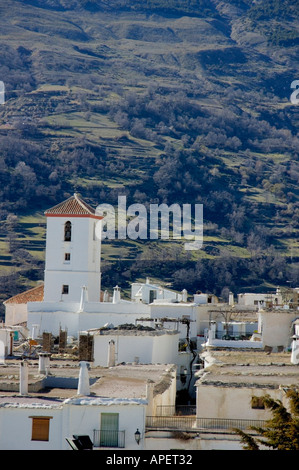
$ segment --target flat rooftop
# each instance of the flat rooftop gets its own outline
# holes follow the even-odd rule
[[[171,330],[167,329],[138,329],[139,328],[132,329],[112,328],[110,329],[87,330],[88,332],[96,335],[121,336],[155,336],[174,335],[178,335],[179,331],[175,329]]]
[[[285,352],[270,354],[264,351],[226,350],[220,350],[213,349],[204,352],[201,356],[210,363],[209,367],[196,373],[200,384],[207,385],[233,387],[249,387],[274,388],[295,386],[299,386],[299,366],[291,363],[291,353]]]
[[[29,377],[29,393],[25,396],[20,396],[19,392],[20,370],[20,360],[7,360],[5,365],[0,365],[0,405],[4,403],[20,403],[37,401],[42,404],[61,404],[65,399],[78,397],[77,392],[79,374],[80,370],[79,361],[51,360],[48,377],[39,373],[37,360],[27,361]],[[152,365],[136,364],[121,364],[110,368],[94,367],[91,362],[89,370],[90,392],[91,396],[105,398],[131,398],[146,399],[148,381],[154,384],[154,394],[162,390],[167,389],[176,373],[176,367],[172,365],[156,364]]]

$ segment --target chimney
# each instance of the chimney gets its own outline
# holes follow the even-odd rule
[[[149,416],[153,416],[154,411],[153,408],[153,398],[154,386],[154,382],[150,379],[148,379],[146,386],[146,398],[148,402],[147,409],[147,415]]]
[[[35,340],[38,338],[39,334],[39,325],[37,324],[33,324],[32,327],[32,339]]]
[[[20,387],[19,391],[20,395],[27,395],[28,393],[28,364],[25,360],[20,363]]]
[[[291,338],[293,339],[292,344],[291,361],[292,364],[298,364],[299,362],[299,350],[298,352],[299,347],[298,336],[295,335]]]
[[[208,337],[208,342],[213,341],[216,337],[216,322],[212,321],[210,324],[209,332]]]
[[[88,373],[88,366],[87,368],[88,363],[84,361],[80,361],[80,368],[79,379],[77,395],[82,395],[89,396],[90,394],[89,378]]]
[[[108,353],[108,362],[107,366],[110,367],[116,366],[115,365],[115,342],[114,340],[110,340],[109,342]]]
[[[39,373],[42,374],[48,375],[48,370],[50,367],[50,359],[51,353],[46,352],[43,352],[39,353]]]
[[[298,332],[299,328],[298,324],[299,323],[295,324],[295,333],[292,337],[292,343],[291,362],[293,364],[298,364],[299,362],[299,335],[298,337],[299,330]]]
[[[104,302],[108,302],[109,300],[109,295],[107,290],[105,290],[104,293],[103,300]]]
[[[84,310],[84,306],[87,301],[88,303],[88,295],[87,288],[86,286],[82,286],[81,292],[81,296],[80,303],[79,312],[83,312]]]
[[[1,339],[0,341],[0,364],[5,364],[5,346],[3,341]]]
[[[119,302],[120,300],[120,288],[117,286],[114,287],[113,298],[113,302],[114,304]]]

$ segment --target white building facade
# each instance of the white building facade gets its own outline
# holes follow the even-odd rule
[[[94,450],[114,448],[129,450],[129,449],[142,450],[144,443],[143,439],[145,423],[145,417],[147,401],[139,399],[113,399],[94,397],[76,397],[68,399],[63,402],[29,397],[18,397],[10,398],[6,397],[5,402],[0,402],[0,450],[72,450],[65,438],[71,438],[75,435],[87,435],[94,444]],[[138,445],[135,439],[135,433],[138,429],[141,434],[141,439]]]
[[[178,364],[178,347],[179,335],[177,331],[173,330],[142,331],[136,330],[131,330],[127,331],[121,330],[107,330],[94,335],[94,365],[99,365],[105,367],[111,367],[121,362],[132,363],[134,362],[142,364]]]

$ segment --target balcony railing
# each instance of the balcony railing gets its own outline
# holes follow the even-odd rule
[[[161,406],[157,406],[157,415],[160,416],[192,416],[196,415],[196,405],[159,405]]]
[[[196,416],[148,416],[146,419],[146,430],[170,430],[191,431],[195,432],[205,430],[231,430],[234,428],[242,429],[243,430],[248,429],[252,426],[257,427],[264,427],[266,422],[267,421],[261,420],[233,419],[211,418],[196,418]]]
[[[107,430],[103,429],[101,430],[94,430],[93,433],[93,439],[94,447],[99,447],[120,448],[124,448],[125,446],[125,431]]]
[[[251,427],[264,427],[266,422],[265,420],[260,420],[238,419],[212,418],[196,418],[196,428],[200,430],[201,429],[226,430],[230,430],[236,428],[243,430],[249,429]]]
[[[178,430],[182,431],[193,430],[196,424],[196,416],[189,417],[173,416],[146,416],[146,430],[154,429],[159,430],[159,429],[164,430]]]

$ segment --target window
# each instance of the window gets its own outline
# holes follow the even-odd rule
[[[32,422],[32,435],[31,440],[40,441],[48,441],[49,439],[50,419],[52,419],[52,417],[45,417],[41,416],[35,417],[31,416]]]
[[[65,223],[64,230],[64,241],[70,242],[71,240],[72,225],[70,221],[68,221]]]
[[[265,408],[264,401],[263,397],[259,397],[255,396],[251,398],[251,408],[254,409],[263,409]]]
[[[62,288],[62,294],[68,294],[69,292],[69,286],[67,285],[63,285]]]
[[[71,257],[70,253],[65,253],[65,261],[70,261],[70,257]]]
[[[153,302],[157,297],[157,291],[155,290],[150,290],[149,293],[149,303],[153,303]]]

